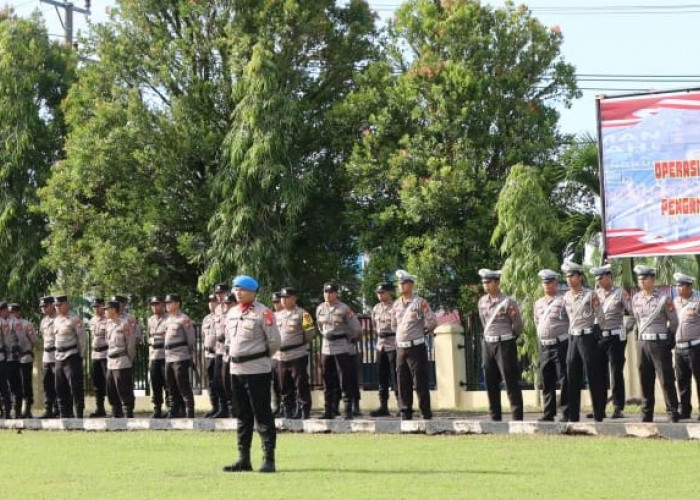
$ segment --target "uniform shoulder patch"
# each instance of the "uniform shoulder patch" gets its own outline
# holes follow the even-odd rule
[[[123,329],[123,331],[124,335],[128,336],[132,334],[133,332],[133,330],[132,325],[130,321],[127,321],[124,326]]]
[[[592,304],[594,307],[598,307],[600,304],[600,300],[597,294],[593,294],[592,297]]]
[[[670,298],[667,297],[666,300],[666,307],[669,313],[670,312],[674,312],[675,310],[675,306],[673,302]]]
[[[73,319],[73,322],[76,327],[81,327],[83,326],[83,322],[81,318],[79,316],[75,316]]]
[[[349,307],[347,308],[346,309],[344,315],[346,319],[352,319],[350,318],[354,317],[354,313]]]
[[[274,323],[274,315],[270,309],[265,309],[264,313],[263,314],[266,327],[267,326],[272,326]]]
[[[187,328],[189,328],[191,325],[192,324],[190,319],[188,317],[184,317],[182,320],[182,324]]]

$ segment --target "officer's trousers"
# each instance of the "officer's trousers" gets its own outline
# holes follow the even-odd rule
[[[700,402],[700,344],[684,349],[675,348],[675,373],[677,381],[680,404],[679,411],[681,418],[690,418],[692,411],[692,379],[695,379],[696,393]]]
[[[6,375],[13,403],[16,408],[21,406],[24,396],[23,392],[22,379],[19,361],[15,360],[11,361],[7,360],[6,363]]]
[[[107,394],[109,402],[112,407],[114,414],[118,415],[122,414],[122,410],[133,411],[135,400],[134,394],[133,373],[132,368],[123,368],[121,369],[112,369],[107,371]]]
[[[60,414],[61,418],[70,418],[74,416],[73,407],[75,407],[75,411],[78,416],[82,415],[84,407],[84,386],[82,357],[78,354],[74,354],[63,360],[57,360],[55,364],[55,375],[56,393],[59,405]]]
[[[149,373],[151,382],[152,398],[151,396],[152,402],[155,407],[162,407],[165,393],[165,399],[169,401],[168,394],[168,390],[166,382],[165,369],[165,359],[151,359],[149,363]]]
[[[543,405],[544,407],[543,418],[548,419],[553,419],[556,415],[557,406],[556,395],[557,386],[561,388],[559,404],[564,419],[568,419],[568,385],[566,360],[568,348],[568,339],[554,345],[548,346],[540,345],[539,364],[543,395]]]
[[[333,407],[334,398],[338,390],[342,390],[343,399],[348,405],[357,391],[353,384],[357,380],[350,371],[356,369],[349,354],[345,353],[340,354],[332,355],[322,354],[322,359],[324,386],[324,400],[325,408],[328,409]]]
[[[171,411],[177,416],[181,416],[183,408],[189,413],[194,414],[194,398],[189,375],[191,360],[187,359],[182,361],[166,362],[166,380],[171,400]]]
[[[567,371],[569,390],[568,394],[569,402],[569,419],[573,422],[578,422],[580,418],[580,407],[581,393],[584,383],[584,369],[587,376],[593,409],[593,413],[595,421],[602,421],[605,415],[606,395],[603,367],[600,358],[600,350],[596,336],[591,334],[571,335],[567,353]]]
[[[413,408],[413,391],[415,390],[418,397],[419,408],[423,418],[432,418],[428,378],[428,361],[427,350],[425,344],[404,348],[397,348],[397,373],[400,410],[402,417],[407,418],[412,418]]]
[[[378,389],[380,401],[388,401],[389,387],[393,389],[395,395],[398,399],[398,391],[396,378],[397,370],[396,362],[397,356],[397,351],[393,350],[389,351],[385,350],[381,350],[376,353],[377,358],[376,360],[378,376]]]
[[[282,403],[285,410],[285,416],[289,416],[289,413],[296,409],[297,403],[301,408],[303,416],[308,417],[311,407],[311,396],[308,373],[308,355],[304,355],[300,357],[292,360],[278,362],[278,371],[279,383],[282,389]]]
[[[518,366],[516,339],[496,342],[482,342],[483,365],[488,396],[491,419],[498,421],[502,419],[501,396],[501,381],[504,381],[511,408],[512,420],[523,420],[523,407],[522,390],[520,386],[520,370]]]
[[[44,391],[44,403],[46,412],[50,414],[54,413],[57,400],[56,392],[55,371],[55,362],[45,362],[43,365],[43,374],[42,383]]]
[[[33,366],[33,362],[28,362],[24,363],[20,363],[20,371],[23,397],[27,404],[28,408],[33,405],[34,401],[33,384],[32,378]]]
[[[239,449],[250,450],[254,426],[256,421],[264,449],[274,450],[276,443],[276,433],[275,422],[271,408],[271,394],[270,390],[272,374],[268,373],[245,375],[230,375],[234,401],[238,408],[238,424],[237,433]]]
[[[678,408],[678,399],[675,386],[675,379],[672,361],[671,343],[667,340],[646,341],[641,339],[638,343],[638,364],[642,393],[642,420],[646,422],[652,422],[655,403],[655,380],[657,375],[665,398],[666,413],[673,419],[677,414]]]
[[[614,408],[620,411],[624,410],[626,397],[625,391],[624,370],[626,359],[625,354],[627,341],[621,341],[619,336],[612,335],[604,339],[601,345],[602,362],[605,370],[605,374],[606,388],[608,383],[611,389]]]
[[[95,396],[97,405],[103,405],[106,396],[107,378],[107,358],[99,358],[97,359],[92,359],[91,366],[92,370],[92,380],[95,392]]]

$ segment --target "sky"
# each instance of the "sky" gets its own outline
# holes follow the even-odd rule
[[[564,38],[561,54],[567,62],[575,66],[583,94],[570,109],[560,108],[560,127],[563,132],[573,134],[596,133],[596,96],[600,94],[612,95],[640,91],[700,87],[700,58],[692,56],[700,43],[700,0],[649,0],[533,0],[525,3],[542,23],[547,26],[560,25]],[[59,39],[64,33],[55,8],[38,0],[26,0],[14,1],[0,0],[0,4],[13,6],[19,15],[26,16],[37,8],[42,12],[52,37]],[[390,18],[402,0],[368,0],[371,7],[384,19]],[[92,22],[108,21],[108,8],[115,4],[115,0],[92,0]],[[75,31],[86,30],[88,25],[85,16],[75,13],[74,20]],[[481,0],[494,6],[503,6],[505,1],[493,0]],[[84,5],[83,0],[73,0],[78,8]]]

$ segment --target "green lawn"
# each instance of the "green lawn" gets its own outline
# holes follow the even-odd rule
[[[488,498],[698,498],[696,477],[700,446],[699,442],[560,436],[303,435],[281,434],[278,441],[277,474],[223,473],[221,467],[235,459],[235,435],[231,433],[173,432],[125,432],[117,433],[0,431],[0,468],[4,481],[2,499],[27,498],[326,498]],[[258,467],[262,456],[256,435],[253,451],[254,467]]]

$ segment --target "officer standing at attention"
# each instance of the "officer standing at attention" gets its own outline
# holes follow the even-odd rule
[[[34,357],[33,352],[33,348],[38,342],[36,331],[34,325],[26,319],[21,318],[21,308],[20,304],[15,303],[8,305],[8,310],[10,314],[11,330],[14,331],[17,337],[19,348],[19,366],[21,385],[21,390],[24,400],[25,408],[22,413],[17,415],[17,418],[32,418],[31,410],[34,400],[32,380],[32,373]]]
[[[569,339],[569,321],[562,295],[558,294],[558,280],[559,274],[549,269],[543,269],[538,273],[545,295],[534,303],[534,320],[540,345],[539,368],[543,394],[544,412],[539,421],[553,421],[556,414],[557,405],[556,396],[557,384],[561,388],[559,405],[562,412],[561,421],[568,421],[568,381],[566,371],[566,361]]]
[[[672,276],[676,282],[678,294],[674,300],[674,306],[678,313],[679,323],[676,333],[675,360],[675,368],[680,402],[679,413],[679,419],[691,419],[692,407],[691,397],[692,393],[692,379],[695,379],[697,395],[700,401],[700,298],[694,295],[693,290],[694,278],[681,273],[677,273]]]
[[[392,323],[391,327],[396,333],[397,357],[397,381],[399,396],[401,418],[410,421],[413,417],[413,390],[417,393],[419,406],[423,419],[427,420],[431,419],[432,415],[428,382],[428,357],[425,342],[425,335],[435,329],[438,320],[425,299],[413,293],[416,277],[403,270],[397,270],[396,275],[399,282],[401,296],[396,299],[392,307]]]
[[[229,364],[228,359],[224,360],[227,356],[225,352],[225,337],[226,315],[230,303],[226,302],[227,297],[229,297],[230,287],[225,283],[220,283],[215,286],[214,291],[217,301],[214,311],[214,317],[213,326],[216,337],[215,347],[214,370],[214,386],[219,398],[218,405],[218,411],[211,417],[216,418],[227,418],[231,417],[231,398]]]
[[[107,320],[105,316],[104,305],[104,300],[101,298],[95,298],[90,302],[93,308],[94,314],[89,323],[89,327],[92,337],[91,372],[95,395],[96,408],[94,412],[89,414],[89,418],[105,417],[106,413],[104,404],[106,395],[107,357],[108,344],[105,337],[106,333]]]
[[[135,401],[134,394],[132,366],[136,351],[137,340],[130,319],[120,315],[120,303],[116,301],[109,301],[106,305],[107,326],[106,339],[108,345],[107,380],[107,391],[110,404],[112,408],[112,416],[116,418],[133,418]]]
[[[209,396],[212,409],[203,416],[206,418],[211,418],[220,411],[219,406],[220,396],[218,392],[218,388],[215,383],[216,379],[215,375],[216,351],[215,312],[214,312],[217,305],[217,296],[211,293],[208,297],[208,306],[210,313],[205,316],[202,320],[201,327],[205,360],[205,368],[207,375]]]
[[[154,411],[150,418],[163,418],[162,406],[164,401],[164,395],[170,405],[170,399],[167,387],[165,366],[166,362],[165,344],[165,340],[167,329],[166,324],[167,316],[165,310],[165,298],[161,296],[153,296],[150,300],[151,309],[153,314],[147,319],[149,354],[149,373],[151,384],[152,396],[152,400]]]
[[[284,412],[281,403],[281,383],[279,377],[279,351],[271,358],[272,368],[272,386],[274,395],[273,406],[273,413],[275,417],[282,417]],[[283,309],[281,302],[281,293],[278,291],[272,293],[271,298],[273,309],[275,313]]]
[[[583,385],[584,369],[587,376],[593,409],[593,416],[596,422],[601,422],[605,416],[606,394],[604,378],[598,345],[599,336],[597,325],[603,324],[603,315],[598,296],[595,292],[583,289],[583,266],[567,260],[561,268],[566,277],[569,289],[564,296],[565,307],[569,318],[569,343],[567,355],[567,372],[569,387],[569,420],[577,423],[580,419],[580,401]]]
[[[223,302],[219,305],[217,311],[221,311],[223,318],[222,324],[224,329],[219,332],[217,339],[217,351],[221,352],[223,394],[226,402],[225,410],[220,414],[215,418],[225,418],[230,417],[237,418],[238,413],[237,404],[232,394],[230,364],[228,329],[226,329],[226,323],[228,311],[237,305],[235,295],[232,293],[226,295]]]
[[[297,305],[297,294],[295,289],[291,287],[284,287],[280,290],[282,309],[275,313],[276,322],[281,338],[281,346],[275,356],[279,358],[278,369],[279,382],[282,392],[282,403],[285,418],[301,418],[306,419],[310,418],[311,402],[311,395],[308,376],[309,344],[314,335],[315,329],[313,321],[309,313]]]
[[[111,297],[110,301],[118,301],[120,305],[120,316],[125,319],[129,322],[137,342],[137,344],[142,344],[144,340],[143,333],[141,330],[139,323],[136,318],[127,311],[128,297],[121,295],[117,295],[112,297]]]
[[[239,274],[232,282],[238,304],[230,309],[227,314],[227,328],[229,339],[230,366],[233,396],[238,406],[238,427],[237,431],[239,459],[234,464],[223,467],[225,472],[251,471],[250,453],[255,422],[261,438],[263,451],[263,462],[259,472],[268,473],[275,472],[276,427],[270,404],[271,395],[270,390],[272,371],[270,358],[279,348],[281,340],[273,312],[265,306],[255,300],[259,285],[253,277]]]
[[[84,404],[84,386],[83,363],[86,347],[86,339],[81,318],[70,312],[68,297],[63,295],[53,297],[57,313],[54,323],[56,355],[56,362],[55,366],[56,374],[56,390],[61,418],[83,418]],[[73,411],[73,405],[75,409],[75,415]]]
[[[43,419],[58,417],[59,413],[57,403],[55,376],[55,334],[53,326],[56,315],[54,304],[54,298],[51,296],[45,296],[40,299],[39,306],[43,316],[40,322],[39,329],[39,334],[43,342],[43,349],[42,362],[43,374],[42,383],[44,391],[44,396],[45,412],[39,417]]]
[[[0,307],[0,317],[5,321],[4,348],[6,354],[5,371],[11,397],[11,402],[15,412],[15,418],[20,418],[22,413],[22,402],[23,398],[22,383],[19,360],[20,356],[20,347],[17,333],[14,327],[14,323],[10,317],[10,309],[7,303],[3,303]]]
[[[523,322],[517,303],[511,298],[500,291],[501,270],[480,269],[478,273],[487,294],[479,299],[478,306],[479,314],[483,329],[484,341],[482,345],[483,353],[483,364],[488,395],[491,420],[498,421],[502,420],[501,399],[501,380],[505,382],[506,390],[509,400],[513,420],[523,420],[523,408],[522,391],[520,385],[520,370],[518,364],[516,339],[523,331]]]
[[[195,354],[195,337],[194,328],[190,319],[187,315],[181,312],[181,299],[179,295],[172,293],[165,296],[166,309],[168,316],[165,322],[166,332],[164,345],[166,356],[166,381],[171,401],[170,418],[176,418],[181,417],[194,418],[195,414],[194,407],[194,398],[189,373]]]
[[[5,419],[10,419],[12,403],[7,372],[7,360],[9,356],[5,346],[5,340],[7,335],[9,335],[9,324],[5,317],[3,311],[7,312],[7,303],[0,300],[0,397],[2,404],[2,414]]]
[[[380,404],[378,409],[369,413],[373,417],[390,416],[388,408],[389,386],[393,389],[397,402],[397,407],[400,408],[396,378],[396,333],[392,326],[392,313],[394,285],[388,281],[377,284],[376,293],[379,301],[372,309],[372,319],[377,338],[375,351],[378,377],[378,393]]]
[[[655,381],[657,374],[664,394],[667,413],[671,422],[679,421],[678,406],[678,399],[675,386],[675,379],[672,361],[672,350],[675,344],[675,335],[678,325],[678,316],[673,302],[670,297],[655,290],[656,269],[648,266],[638,265],[633,268],[641,291],[632,298],[633,313],[638,329],[638,364],[642,393],[642,422],[653,422],[655,399]]]
[[[324,288],[324,302],[317,307],[316,316],[318,327],[322,335],[322,365],[324,384],[324,412],[321,419],[333,419],[335,415],[333,411],[334,402],[338,389],[342,390],[342,394],[345,401],[345,420],[353,419],[352,410],[352,403],[356,390],[353,384],[356,380],[354,373],[355,367],[351,359],[349,352],[351,341],[360,337],[362,333],[362,328],[354,312],[345,304],[338,299],[339,286],[334,283],[325,283]]]
[[[631,303],[629,295],[625,290],[613,285],[611,266],[607,265],[590,269],[598,286],[596,292],[598,296],[602,310],[603,322],[600,326],[601,330],[601,339],[599,345],[603,372],[606,376],[606,388],[611,375],[612,381],[611,386],[614,411],[612,415],[613,419],[622,418],[625,404],[625,385],[624,376],[625,354],[627,343],[627,335],[634,327],[631,311]],[[627,315],[629,319],[625,327],[623,315]]]

